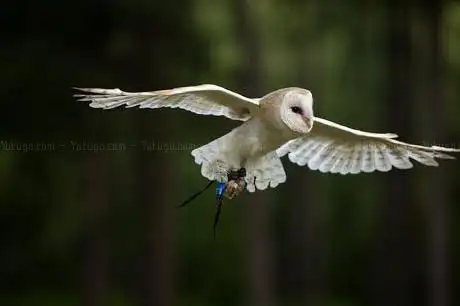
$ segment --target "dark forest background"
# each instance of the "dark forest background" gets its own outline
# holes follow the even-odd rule
[[[189,0],[147,1],[138,0],[30,1],[5,1],[0,11],[0,94],[2,106],[0,125],[0,305],[82,305],[86,306],[171,305],[203,306],[226,305],[268,306],[282,305],[347,306],[460,306],[460,161],[443,161],[440,168],[416,167],[409,171],[341,176],[313,172],[284,161],[289,180],[274,190],[245,195],[225,204],[215,243],[212,237],[213,191],[181,210],[174,207],[206,183],[189,152],[239,125],[225,118],[198,116],[177,109],[147,110],[131,109],[97,110],[73,99],[71,86],[119,88],[129,91],[156,90],[211,82],[255,98],[287,85],[311,89],[317,115],[355,128],[378,132],[395,132],[408,142],[460,147],[460,1],[437,1],[229,0]]]

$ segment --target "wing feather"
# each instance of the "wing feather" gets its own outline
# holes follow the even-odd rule
[[[308,160],[308,154],[315,146],[319,145],[317,142],[313,141],[308,141],[308,140],[299,145],[296,151],[291,154],[289,154],[289,158],[291,162],[296,163],[303,166],[303,165],[307,164]]]
[[[351,160],[350,173],[355,174],[359,173],[360,171],[361,164],[360,159],[361,152],[360,149],[362,144],[360,143],[362,142],[356,142],[353,146],[353,151],[351,156]]]
[[[376,143],[376,145],[374,153],[375,165],[377,170],[382,172],[386,172],[390,170],[391,168],[391,163],[387,156],[384,145],[380,143]]]
[[[374,142],[367,142],[363,144],[362,165],[362,171],[368,173],[373,172],[375,169],[375,161],[373,157],[374,157],[374,148],[375,150]]]
[[[111,109],[125,105],[128,109],[130,107],[149,108],[154,109],[163,107],[174,108],[180,108],[197,114],[206,115],[223,116],[235,120],[247,121],[257,110],[259,105],[259,99],[251,99],[216,85],[205,84],[196,86],[182,87],[173,89],[147,92],[126,92],[119,89],[81,88],[74,88],[84,93],[74,95],[79,101],[90,101],[89,106],[94,108]]]
[[[354,161],[353,157],[356,153],[355,146],[352,144],[347,144],[342,150],[343,153],[342,156],[343,161],[341,161],[340,168],[337,168],[337,173],[346,174],[350,172],[352,168],[353,161]],[[355,157],[358,158],[360,157]]]
[[[297,157],[300,161],[300,165],[304,165],[308,164],[312,157],[320,151],[324,144],[323,142],[312,142],[312,144],[310,146],[303,148],[303,151],[304,155],[300,154],[297,154]]]
[[[341,144],[337,145],[329,145],[329,154],[320,165],[319,170],[320,171],[324,173],[329,172],[334,165],[338,157],[339,153],[341,153],[343,149],[344,144]]]
[[[313,170],[318,170],[323,162],[325,161],[330,154],[331,146],[330,147],[331,142],[330,141],[326,142],[325,140],[324,144],[318,147],[318,150],[314,151],[313,150],[311,156],[309,159],[308,163],[308,167]]]
[[[394,139],[398,135],[390,133],[371,133],[353,129],[319,118],[315,118],[314,127],[308,135],[289,141],[278,149],[277,153],[280,157],[288,154],[290,161],[302,166],[307,164],[310,169],[325,172],[348,174],[354,174],[362,172],[369,173],[376,170],[384,172],[389,171],[393,167],[401,169],[409,169],[413,167],[410,158],[426,166],[438,166],[437,159],[453,159],[454,157],[446,153],[453,153],[460,152],[458,149],[435,146],[429,147],[405,143]]]
[[[340,173],[343,167],[347,161],[348,152],[347,152],[349,148],[348,147],[344,147],[345,150],[344,150],[340,153],[336,162],[332,168],[331,169],[331,173]]]

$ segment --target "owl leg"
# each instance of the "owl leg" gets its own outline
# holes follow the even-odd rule
[[[231,180],[226,183],[225,193],[224,191],[224,196],[229,199],[231,199],[236,195],[237,191],[238,185],[235,180]]]
[[[245,181],[246,174],[246,170],[245,168],[241,168],[237,170],[232,170],[228,172],[227,179],[227,188],[225,194],[227,198],[231,199],[235,197],[241,193],[246,187],[246,179]]]

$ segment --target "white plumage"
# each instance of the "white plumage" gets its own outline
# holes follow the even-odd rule
[[[228,171],[242,168],[246,168],[247,189],[251,192],[277,186],[286,181],[286,175],[280,158],[287,154],[290,161],[301,166],[307,165],[311,170],[344,174],[379,171],[388,171],[393,168],[408,169],[413,167],[411,159],[428,166],[438,166],[436,159],[454,159],[449,153],[460,152],[458,149],[435,146],[428,147],[410,144],[396,140],[397,134],[386,134],[370,133],[349,128],[314,116],[312,95],[308,90],[294,87],[281,89],[270,93],[259,99],[251,99],[215,85],[201,85],[159,91],[131,93],[115,89],[75,88],[85,93],[76,95],[81,101],[90,101],[90,107],[108,109],[124,105],[128,107],[153,108],[167,107],[184,109],[198,114],[222,116],[245,122],[222,137],[192,151],[196,163],[202,165],[201,174],[211,180],[226,181]]]

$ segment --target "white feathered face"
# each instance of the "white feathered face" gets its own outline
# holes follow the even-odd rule
[[[302,91],[290,91],[285,94],[282,103],[280,107],[281,119],[292,131],[303,134],[309,133],[313,126],[313,111],[312,107],[313,103],[313,99],[311,93],[307,90]]]

